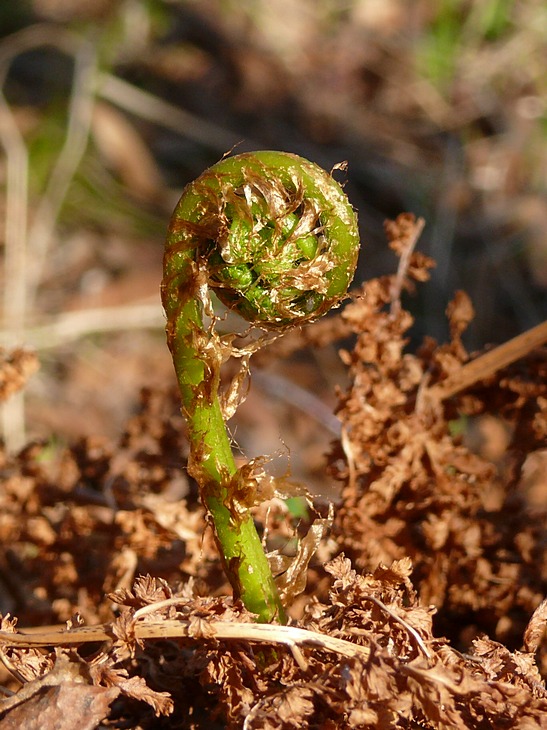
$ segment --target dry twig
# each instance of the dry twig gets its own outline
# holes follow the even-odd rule
[[[547,321],[546,321],[466,363],[443,381],[433,386],[429,391],[430,395],[439,400],[447,399],[471,386],[480,380],[484,380],[493,375],[498,371],[524,357],[547,342]]]
[[[162,621],[152,622],[134,622],[134,635],[137,640],[154,639],[184,638],[244,641],[285,645],[290,649],[294,646],[300,647],[311,646],[348,657],[360,656],[365,659],[369,657],[371,651],[366,647],[336,637],[297,627],[271,624],[240,623],[232,621],[202,621],[203,631],[197,632],[194,624],[184,619],[167,619]],[[0,646],[6,647],[33,648],[49,646],[71,646],[94,642],[102,642],[112,640],[112,633],[108,624],[62,630],[58,627],[15,633],[0,631]]]

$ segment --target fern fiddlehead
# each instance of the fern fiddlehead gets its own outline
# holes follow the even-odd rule
[[[186,187],[172,217],[165,248],[162,299],[167,318],[166,331],[180,389],[183,412],[188,422],[191,445],[190,471],[200,486],[202,498],[211,519],[225,570],[235,593],[261,621],[284,620],[285,615],[268,563],[250,513],[236,497],[238,474],[219,399],[220,367],[227,354],[226,344],[216,333],[209,291],[213,290],[221,301],[248,321],[265,329],[281,329],[317,319],[344,297],[355,270],[359,246],[356,216],[341,188],[332,177],[316,165],[293,154],[267,151],[239,155],[221,160]],[[212,321],[205,327],[204,315]]]

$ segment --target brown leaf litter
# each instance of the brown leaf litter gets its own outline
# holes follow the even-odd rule
[[[271,556],[278,571],[291,575],[291,555],[295,556],[294,579],[286,580],[285,595],[301,594],[289,626],[259,625],[241,605],[231,599],[195,487],[180,467],[188,452],[183,422],[172,393],[144,392],[142,412],[131,419],[117,446],[89,438],[53,454],[49,445],[31,444],[16,457],[0,458],[0,609],[3,615],[0,631],[1,681],[0,728],[243,728],[247,730],[287,728],[520,728],[547,728],[545,511],[530,505],[521,486],[523,467],[546,447],[547,359],[540,348],[461,389],[442,394],[442,385],[472,360],[461,338],[474,313],[470,300],[460,291],[448,309],[451,342],[440,346],[429,338],[413,353],[406,348],[413,317],[402,307],[401,294],[426,278],[432,261],[413,251],[421,226],[409,215],[387,225],[388,238],[402,262],[396,274],[369,281],[343,312],[341,324],[315,330],[320,340],[354,332],[354,346],[341,352],[352,384],[340,397],[341,438],[332,445],[327,467],[341,485],[342,495],[328,539],[323,536],[332,516],[317,521],[310,532],[275,501],[255,511],[271,545],[292,544],[290,551]],[[494,462],[470,439],[475,425],[487,418],[502,424],[508,445]],[[307,588],[299,579],[312,554]]]
[[[7,400],[10,396],[24,388],[26,383],[31,376],[37,371],[39,364],[36,354],[22,348],[16,348],[10,352],[0,347],[0,402]]]
[[[464,642],[483,629],[516,647],[529,617],[544,596],[547,577],[545,550],[545,512],[531,513],[518,488],[527,455],[546,447],[547,361],[540,351],[506,368],[443,403],[437,398],[444,382],[470,359],[461,337],[474,312],[467,296],[460,291],[447,310],[452,342],[439,346],[428,338],[415,355],[403,351],[412,318],[393,298],[395,276],[366,283],[361,296],[342,313],[358,337],[353,352],[342,353],[351,373],[351,387],[341,400],[339,415],[343,424],[343,438],[333,446],[329,467],[343,485],[342,504],[335,517],[335,533],[339,544],[361,569],[373,570],[376,565],[409,556],[414,564],[413,580],[423,603],[437,606],[441,631]],[[488,414],[500,419],[511,434],[503,464],[497,466],[471,450],[456,429]],[[406,274],[420,282],[431,262],[416,255]],[[388,233],[398,243],[409,223],[407,219],[388,227]]]

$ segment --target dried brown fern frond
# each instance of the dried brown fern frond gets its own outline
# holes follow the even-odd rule
[[[452,340],[442,346],[428,338],[416,353],[407,350],[408,332],[414,320],[400,305],[401,282],[423,281],[431,264],[424,256],[407,252],[415,239],[416,223],[407,215],[387,225],[387,234],[404,263],[397,274],[366,282],[361,295],[341,315],[358,336],[353,351],[341,353],[351,376],[351,386],[340,399],[341,440],[333,445],[329,468],[342,485],[342,506],[335,519],[335,533],[340,545],[362,569],[372,570],[379,564],[409,556],[414,564],[413,580],[422,601],[439,608],[438,625],[442,631],[465,642],[481,629],[516,644],[528,619],[547,591],[547,561],[545,557],[545,514],[532,514],[515,492],[527,454],[546,446],[545,423],[547,384],[547,359],[533,353],[513,365],[500,361],[497,367],[482,368],[482,382],[471,383],[461,379],[462,389],[443,390],[443,383],[458,382],[458,375],[474,361],[463,346],[462,335],[473,316],[473,308],[466,294],[460,291],[447,309]],[[502,420],[510,435],[502,468],[472,450],[466,439],[466,423],[483,413]]]

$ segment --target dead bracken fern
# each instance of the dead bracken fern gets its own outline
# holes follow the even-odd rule
[[[499,358],[493,353],[471,360],[462,342],[462,335],[473,316],[473,308],[466,294],[460,291],[448,308],[451,342],[440,346],[428,338],[415,355],[405,352],[407,334],[413,319],[400,305],[396,276],[366,282],[361,295],[342,314],[358,337],[353,352],[342,354],[351,371],[352,386],[342,398],[339,413],[343,426],[342,440],[334,446],[330,459],[332,473],[343,483],[342,504],[334,523],[338,543],[362,570],[409,555],[414,565],[413,579],[423,604],[434,604],[440,613],[439,626],[454,639],[471,631],[486,630],[514,645],[520,641],[527,619],[545,595],[547,579],[545,551],[545,514],[531,513],[517,489],[527,455],[547,446],[547,361],[542,351],[503,369],[503,353],[511,348],[503,344]],[[497,466],[471,450],[462,435],[453,435],[457,425],[489,414],[502,420],[510,436],[503,463]],[[402,252],[414,236],[414,221],[406,215],[386,226],[393,248]],[[423,281],[432,262],[419,254],[413,254],[405,267],[408,280]],[[534,328],[542,336],[528,347],[547,339],[547,325]],[[473,385],[462,376],[473,364],[476,373]],[[482,359],[486,370],[475,367]]]
[[[279,728],[547,728],[545,628],[547,624],[545,537],[545,514],[530,510],[519,487],[527,456],[546,447],[547,360],[540,348],[543,329],[525,346],[513,346],[511,358],[468,355],[461,337],[474,312],[466,294],[458,293],[448,311],[452,340],[441,346],[428,339],[413,354],[405,350],[412,318],[401,303],[401,293],[426,277],[432,262],[413,250],[422,225],[408,215],[388,224],[388,237],[401,262],[397,274],[368,282],[343,313],[338,333],[355,333],[355,345],[341,354],[349,369],[351,386],[340,398],[341,439],[333,444],[328,467],[342,486],[342,502],[335,512],[333,532],[313,563],[300,614],[286,626],[258,625],[242,605],[224,597],[228,590],[194,484],[179,472],[180,453],[188,452],[171,395],[144,392],[142,413],[131,419],[116,449],[97,438],[77,443],[48,465],[42,446],[32,444],[15,458],[1,457],[0,540],[5,547],[0,564],[1,600],[0,655],[6,668],[1,676],[5,697],[0,703],[0,727],[21,727],[39,715],[42,728],[87,727],[275,730]],[[473,423],[494,415],[508,432],[508,446],[501,461],[492,463],[470,441]],[[268,535],[289,534],[287,524],[272,519]],[[319,340],[337,335],[333,323],[315,330]]]
[[[51,715],[57,720],[72,700],[83,711],[88,700],[100,701],[104,713],[114,698],[138,699],[151,709],[139,709],[139,727],[154,727],[153,716],[171,716],[175,726],[207,727],[206,720],[192,719],[201,712],[210,719],[223,716],[226,727],[264,728],[317,727],[443,727],[466,728],[492,726],[516,727],[519,721],[530,720],[526,727],[541,727],[543,713],[547,710],[547,694],[534,662],[535,641],[531,641],[524,652],[509,652],[503,645],[486,638],[476,639],[471,655],[463,655],[432,634],[432,610],[420,606],[409,578],[412,567],[409,560],[397,561],[366,576],[358,575],[347,558],[340,556],[325,566],[333,581],[327,603],[312,602],[299,626],[257,625],[250,614],[227,599],[194,598],[189,584],[175,597],[165,582],[146,577],[138,579],[132,589],[110,597],[123,606],[120,616],[108,625],[88,627],[73,625],[65,630],[16,633],[10,618],[2,623],[2,659],[25,684],[23,690],[3,702],[13,719],[38,710],[45,698],[58,701]],[[526,635],[538,637],[545,622],[544,607],[532,618]],[[92,642],[101,649],[82,659],[82,647]]]
[[[37,356],[32,352],[19,348],[7,351],[0,347],[0,402],[7,400],[10,396],[24,388],[28,380],[39,367]]]

